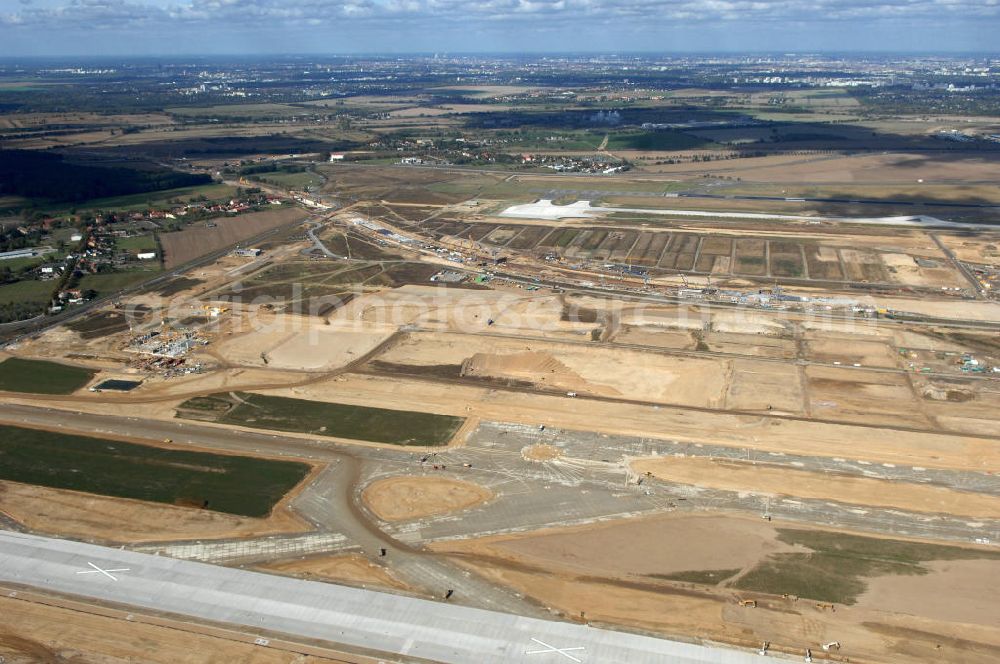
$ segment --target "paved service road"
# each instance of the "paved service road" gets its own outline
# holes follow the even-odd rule
[[[0,582],[23,585],[43,590],[242,627],[259,634],[277,633],[325,641],[363,650],[404,662],[415,660],[462,664],[473,662],[487,664],[572,662],[589,663],[749,664],[769,661],[763,657],[742,651],[695,645],[567,623],[543,620],[370,591],[239,570],[75,542],[0,531]]]

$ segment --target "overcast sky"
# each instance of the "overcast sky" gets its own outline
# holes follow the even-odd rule
[[[1000,0],[0,0],[0,55],[286,53],[630,51],[826,51],[1000,52]]]

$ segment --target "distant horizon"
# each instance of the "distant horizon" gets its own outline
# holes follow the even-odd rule
[[[269,0],[0,0],[0,56],[78,57],[132,55],[158,56],[199,53],[213,55],[300,53],[305,54],[524,53],[785,53],[923,53],[933,43],[933,53],[995,53],[1000,32],[1000,5],[992,0],[868,0],[753,0],[501,0],[475,4],[460,0]]]
[[[1000,58],[1000,50],[992,51],[906,51],[872,50],[837,51],[833,50],[792,51],[744,50],[721,51],[589,50],[563,51],[355,51],[348,52],[326,51],[195,52],[127,54],[123,53],[66,53],[13,55],[0,53],[0,62],[23,60],[43,61],[48,60],[171,60],[193,58],[212,60],[232,58],[239,59],[360,58],[441,58],[510,57],[520,58],[555,57],[577,58],[601,56],[606,57],[662,57],[669,58],[692,57],[767,57],[777,59],[811,57],[809,56],[847,59],[864,57],[965,58]]]

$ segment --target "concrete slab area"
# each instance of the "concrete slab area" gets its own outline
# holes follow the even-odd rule
[[[549,220],[559,220],[569,218],[593,218],[618,213],[723,219],[769,220],[809,222],[839,222],[857,224],[930,228],[958,228],[975,229],[977,225],[939,219],[928,215],[915,215],[884,217],[842,217],[776,214],[728,211],[698,210],[686,210],[663,208],[640,208],[592,206],[589,200],[581,200],[565,205],[556,205],[549,199],[542,199],[533,203],[510,206],[500,213],[498,217]]]
[[[825,500],[716,489],[647,479],[640,486],[625,465],[628,457],[668,456],[752,460],[772,467],[934,486],[989,495],[1000,495],[1000,479],[988,473],[870,463],[855,459],[762,452],[733,447],[627,436],[498,422],[481,422],[468,438],[465,446],[435,454],[433,463],[446,465],[448,472],[423,470],[439,476],[474,481],[504,498],[457,513],[432,516],[408,522],[382,525],[385,531],[406,542],[464,539],[671,511],[725,511],[770,516],[789,525],[814,525],[880,534],[969,543],[1000,542],[1000,519],[974,519],[946,514],[917,512]],[[373,455],[367,455],[365,483],[399,472],[399,464]],[[563,455],[550,461],[534,463],[524,460],[522,450],[540,443],[559,449]]]
[[[424,660],[461,664],[576,662],[600,663],[747,664],[769,660],[755,654],[729,649],[689,644],[559,622],[547,621],[370,591],[226,568],[82,543],[0,531],[0,582],[24,585],[41,590],[179,615],[194,619],[241,626],[255,633],[278,633],[324,641],[383,654],[392,661]]]

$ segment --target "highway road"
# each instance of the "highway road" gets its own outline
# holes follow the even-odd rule
[[[322,641],[381,656],[395,662],[425,661],[460,664],[491,664],[571,662],[601,664],[752,664],[768,660],[748,652],[696,645],[595,628],[579,624],[543,620],[328,584],[253,572],[20,533],[0,532],[0,582],[81,598],[233,626],[256,635],[262,649],[274,635]]]

